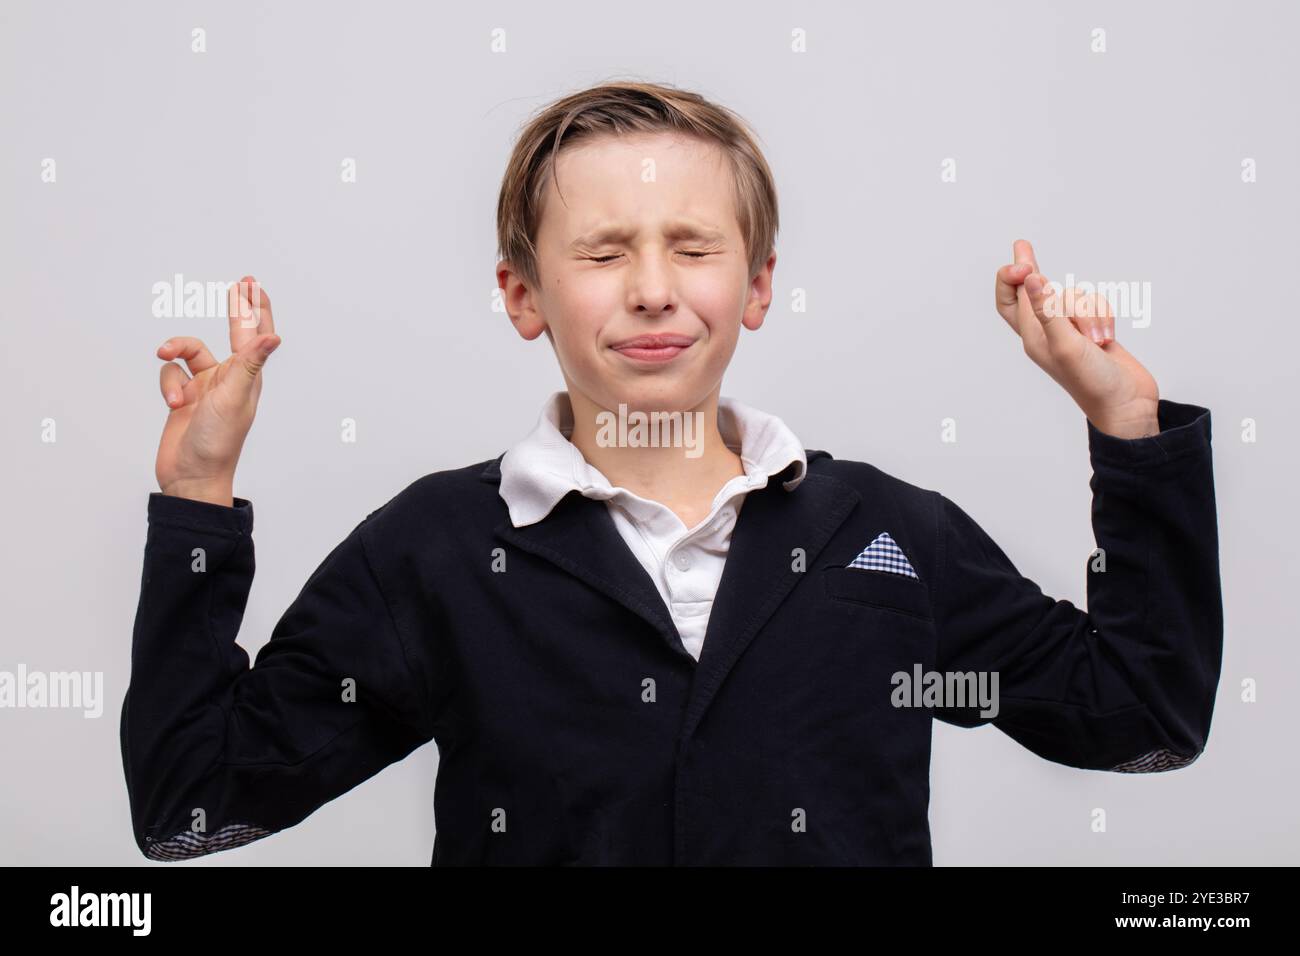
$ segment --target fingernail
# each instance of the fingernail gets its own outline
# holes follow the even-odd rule
[[[1099,328],[1093,328],[1091,332],[1093,340],[1098,344],[1102,343],[1104,339],[1104,334]]]
[[[168,404],[176,404],[179,399],[176,392],[173,391],[168,393],[167,398]]]
[[[163,342],[159,347],[160,350],[170,347],[171,343],[170,339]]]

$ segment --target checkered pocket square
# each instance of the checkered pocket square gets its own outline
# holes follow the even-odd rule
[[[900,574],[919,580],[919,576],[914,570],[904,553],[888,532],[882,532],[856,557],[846,567]]]

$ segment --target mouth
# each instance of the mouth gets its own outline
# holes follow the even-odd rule
[[[695,340],[688,336],[678,334],[666,333],[664,334],[642,335],[615,344],[610,347],[629,359],[645,362],[664,362],[672,359],[683,352],[693,344]]]

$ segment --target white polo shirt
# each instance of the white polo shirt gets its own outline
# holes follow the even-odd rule
[[[541,521],[568,492],[576,490],[588,498],[605,501],[617,530],[654,582],[669,611],[686,649],[698,660],[738,514],[746,493],[766,486],[770,478],[797,461],[795,476],[782,485],[791,492],[806,476],[807,462],[803,444],[780,419],[723,396],[718,403],[718,429],[728,448],[741,456],[745,475],[733,477],[716,493],[709,515],[691,530],[666,506],[613,485],[572,445],[573,413],[567,390],[553,393],[546,402],[534,431],[508,450],[501,461],[500,495],[506,501],[513,526],[519,527]]]

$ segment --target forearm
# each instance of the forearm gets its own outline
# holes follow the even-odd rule
[[[1223,633],[1216,511],[1208,412],[1195,406],[1166,402],[1161,411],[1163,429],[1138,441],[1117,441],[1115,436],[1090,434],[1094,474],[1093,526],[1098,546],[1105,554],[1091,563],[1087,581],[1088,611],[1101,633],[1095,636],[1121,665],[1131,688],[1168,736],[1171,760],[1195,757],[1206,741],[1220,669]]]
[[[191,829],[194,810],[204,811],[203,833],[216,835],[227,822],[224,815],[233,808],[209,776],[219,770],[228,741],[226,702],[231,684],[249,667],[248,657],[236,640],[255,565],[251,537],[251,504],[241,500],[239,508],[217,508],[160,495],[150,497],[150,518],[141,589],[133,633],[131,677],[122,710],[121,743],[136,837],[144,851]]]

